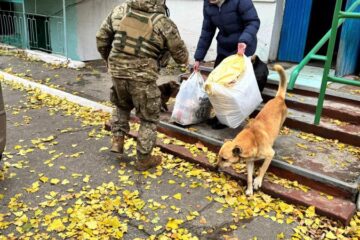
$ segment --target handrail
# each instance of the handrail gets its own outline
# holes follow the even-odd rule
[[[326,61],[327,57],[326,56],[316,55],[316,54],[325,43],[330,39],[331,33],[331,28],[323,37],[314,47],[304,58],[295,68],[292,72],[290,76],[290,80],[288,86],[288,90],[293,90],[295,86],[295,83],[300,72],[308,62],[312,59],[322,60]],[[344,16],[355,15],[353,14],[358,15],[355,13],[348,13],[354,11],[360,3],[360,0],[359,0],[355,2],[346,10],[346,14],[347,15],[343,15],[344,11],[340,13]],[[337,27],[338,29],[344,22],[346,17],[342,17],[339,21]],[[319,58],[319,56],[323,57],[324,58]]]
[[[360,19],[360,12],[349,12],[345,12],[341,11],[341,7],[344,0],[337,0],[333,16],[332,26],[331,30],[331,34],[327,50],[326,59],[324,67],[323,73],[318,101],[315,115],[314,124],[318,125],[320,122],[324,101],[328,82],[333,82],[350,85],[356,86],[360,86],[360,82],[352,80],[339,77],[331,76],[330,71],[334,53],[336,37],[337,36],[338,28],[339,23],[348,18]],[[354,9],[360,4],[360,0],[358,0],[353,3],[351,7],[355,6]]]

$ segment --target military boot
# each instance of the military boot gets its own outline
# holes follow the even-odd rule
[[[123,154],[124,138],[123,136],[113,136],[112,140],[112,144],[111,151],[112,152]]]
[[[111,122],[110,121],[106,121],[104,124],[104,130],[109,131],[111,131]]]
[[[135,165],[136,170],[141,171],[145,171],[149,169],[157,166],[161,164],[162,161],[160,156],[149,156],[149,157],[142,159],[137,158]]]

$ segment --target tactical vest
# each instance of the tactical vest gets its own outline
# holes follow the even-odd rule
[[[119,51],[132,55],[142,57],[147,57],[157,59],[161,54],[162,49],[160,45],[150,40],[153,33],[153,27],[155,23],[165,16],[163,14],[155,13],[148,13],[137,11],[131,10],[131,8],[127,7],[125,16],[123,17],[118,26],[114,39],[114,47]]]

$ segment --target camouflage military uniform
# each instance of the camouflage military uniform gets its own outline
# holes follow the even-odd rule
[[[124,136],[129,130],[129,124],[130,112],[134,107],[136,110],[136,115],[140,118],[141,123],[137,145],[138,158],[147,158],[151,153],[156,141],[156,128],[159,120],[161,100],[160,99],[160,91],[156,84],[159,73],[159,59],[164,52],[168,51],[177,63],[186,64],[188,60],[188,53],[184,43],[181,39],[176,25],[165,15],[165,0],[130,0],[123,4],[116,7],[105,20],[97,34],[97,47],[102,57],[108,64],[109,70],[112,76],[113,86],[113,93],[110,99],[116,107],[116,115],[112,124],[112,132],[114,136]],[[143,47],[147,50],[155,50],[150,54],[145,51],[141,53],[126,52],[123,44],[121,43],[126,35],[121,27],[121,22],[129,11],[133,11],[136,14],[147,14],[152,20],[152,30],[151,35]]]

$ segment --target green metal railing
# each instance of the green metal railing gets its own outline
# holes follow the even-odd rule
[[[55,13],[49,13],[43,6],[39,12],[37,6],[37,2],[36,0],[32,2],[28,1],[22,1],[16,4],[15,9],[5,10],[0,10],[0,43],[4,43],[21,48],[39,50],[51,53],[62,55],[66,57],[68,56],[66,11],[67,5],[65,0],[60,1],[56,0],[52,0],[51,4],[54,9],[59,9],[59,11]]]
[[[26,42],[24,41],[22,37],[24,34],[24,27],[23,12],[7,11],[0,10],[0,42],[13,45],[14,46],[20,47],[24,47]]]
[[[28,31],[28,40],[29,48],[32,49],[48,52],[60,54],[65,54],[64,39],[63,27],[64,23],[62,16],[52,16],[37,14],[33,14],[29,13],[31,14],[26,14],[26,18]]]
[[[328,81],[332,82],[350,85],[356,86],[360,86],[360,82],[355,80],[347,79],[339,77],[331,76],[329,74],[333,58],[336,38],[337,35],[339,22],[348,18],[356,18],[360,19],[360,12],[353,12],[348,10],[346,11],[341,11],[341,7],[344,0],[337,0],[334,12],[330,38],[327,51],[326,58],[323,75],[318,102],[316,110],[314,124],[318,125],[320,123],[321,113],[322,115],[323,105]],[[358,0],[350,7],[354,6],[354,9],[360,5],[360,0]]]
[[[351,5],[346,11],[341,11],[343,0],[337,0],[333,16],[332,27],[307,55],[305,57],[292,72],[290,78],[288,89],[293,90],[295,85],[296,80],[300,72],[309,61],[313,59],[325,61],[324,70],[322,80],[315,117],[314,124],[318,125],[321,117],[327,84],[329,81],[339,83],[357,86],[360,86],[360,82],[358,81],[342,78],[329,75],[330,70],[333,59],[333,56],[338,29],[344,22],[346,18],[360,18],[360,13],[353,12],[360,4],[360,0],[358,0]],[[328,40],[329,42],[326,56],[316,54],[324,45]]]

